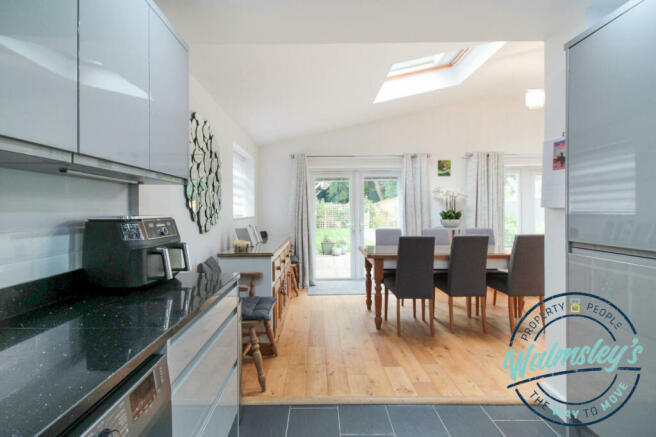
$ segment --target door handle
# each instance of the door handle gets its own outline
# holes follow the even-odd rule
[[[167,248],[155,248],[151,250],[150,249],[149,254],[158,255],[162,258],[164,269],[164,276],[149,276],[148,278],[149,280],[158,279],[164,279],[169,280],[173,278],[173,276],[170,261],[169,253]]]
[[[191,268],[190,263],[190,258],[187,243],[180,242],[180,243],[169,244],[169,248],[178,249],[182,251],[183,258],[184,264],[185,264],[183,268],[174,268],[171,270],[176,271],[190,271]]]

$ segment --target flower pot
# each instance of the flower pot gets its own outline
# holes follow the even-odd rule
[[[460,224],[460,219],[442,219],[441,222],[442,226],[446,228],[455,228],[459,226]]]
[[[322,249],[322,253],[325,255],[327,255],[331,254],[335,243],[333,242],[322,242],[321,245]]]
[[[334,256],[338,256],[343,254],[342,249],[340,246],[336,246],[332,248],[332,255]]]

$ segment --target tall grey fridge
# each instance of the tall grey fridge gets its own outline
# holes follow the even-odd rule
[[[566,44],[568,59],[567,82],[567,124],[568,236],[567,275],[568,291],[586,292],[609,300],[623,310],[634,325],[644,350],[640,360],[640,380],[630,401],[612,417],[589,426],[590,430],[599,435],[656,435],[656,128],[656,0],[631,1],[607,17],[603,22]],[[600,374],[598,378],[583,378],[575,373],[567,377],[568,401],[574,402],[588,393],[601,390],[609,376]],[[586,344],[594,339],[588,325],[575,317],[567,320],[567,346]],[[569,435],[587,432],[572,428]]]

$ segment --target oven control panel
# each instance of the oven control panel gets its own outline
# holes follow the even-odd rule
[[[160,217],[156,218],[140,219],[120,222],[120,226],[121,233],[124,241],[129,241],[152,240],[167,237],[174,237],[178,235],[177,228],[175,222],[172,218]]]
[[[166,237],[177,236],[177,229],[174,220],[171,218],[158,218],[154,219],[148,219],[143,221],[147,239],[154,239]]]
[[[129,437],[133,436],[154,437],[170,437],[172,431],[170,383],[167,368],[166,358],[163,357],[146,370],[139,371],[135,377],[128,377],[116,394],[110,396],[104,403],[77,427],[70,435],[82,437]]]

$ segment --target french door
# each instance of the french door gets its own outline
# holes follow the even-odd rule
[[[380,228],[401,228],[400,187],[400,171],[392,170],[312,170],[311,177],[313,190],[311,211],[314,225],[312,236],[314,240],[314,256],[315,276],[317,280],[346,279],[360,279],[364,277],[363,259],[357,248],[358,246],[375,244],[375,229]]]

